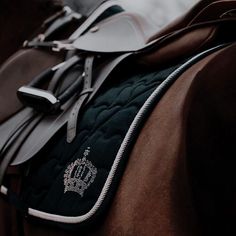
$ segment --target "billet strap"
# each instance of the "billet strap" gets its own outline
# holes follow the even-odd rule
[[[63,62],[63,65],[59,68],[56,70],[54,75],[50,81],[48,88],[48,90],[54,93],[57,88],[59,83],[63,78],[64,75],[74,66],[79,63],[80,59],[76,54],[75,56],[74,56],[70,58],[65,62]]]
[[[77,124],[78,116],[83,105],[86,101],[91,93],[93,92],[92,83],[92,78],[93,66],[94,56],[88,56],[85,60],[84,79],[84,84],[82,92],[81,92],[78,100],[75,104],[70,114],[67,125],[67,142],[69,143],[73,141],[76,135]]]
[[[73,11],[67,6],[63,8],[65,9],[65,15],[59,18],[51,24],[45,32],[44,31],[43,37],[43,41],[45,41],[54,34],[54,33],[70,24],[70,23],[74,21],[79,23],[78,24],[82,23],[85,19],[82,15]]]
[[[65,6],[62,11],[59,12],[54,15],[46,20],[42,25],[41,27],[46,29],[43,34],[42,32],[30,41],[26,40],[23,44],[23,47],[27,48],[28,47],[36,47],[38,43],[40,47],[46,47],[47,44],[43,44],[43,42],[47,41],[50,37],[59,30],[66,27],[68,25],[75,21],[76,22],[80,25],[85,19],[82,15],[73,11],[67,6]]]

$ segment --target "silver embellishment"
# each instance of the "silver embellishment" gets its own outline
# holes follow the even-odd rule
[[[64,193],[69,192],[74,192],[78,193],[81,197],[83,197],[85,190],[89,188],[89,186],[93,183],[97,173],[97,169],[90,161],[86,159],[90,152],[90,147],[88,147],[84,152],[83,157],[82,159],[78,159],[76,160],[67,167],[64,174]]]

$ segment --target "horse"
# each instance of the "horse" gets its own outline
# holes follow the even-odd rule
[[[233,60],[235,53],[235,44],[214,52],[193,65],[175,81],[155,107],[145,123],[133,147],[126,167],[114,199],[103,222],[95,228],[83,233],[91,235],[199,235],[220,232],[233,232],[233,185],[233,180],[234,161],[231,155],[234,150],[234,124],[235,116],[231,109],[235,102],[235,95],[233,90],[235,70]],[[23,218],[12,208],[1,200],[1,235],[78,235],[78,232],[71,233],[35,222],[29,222]],[[160,47],[158,53],[149,55],[145,58],[145,63],[154,68],[161,68],[160,59],[165,63],[197,53],[191,44],[190,49],[186,47],[186,40],[190,39],[197,45],[202,45],[202,38],[197,37],[198,42],[192,40],[200,34],[197,30],[184,37]],[[181,28],[193,21],[200,22],[210,12],[215,14],[211,20],[217,19],[232,9],[236,1],[228,2],[228,9],[223,1],[203,1],[196,6],[184,17],[158,34],[163,35]],[[215,37],[215,27],[209,27],[200,32],[205,35],[203,48]],[[224,78],[224,68],[228,68],[228,77]],[[201,15],[201,10],[206,8],[208,10]],[[227,162],[223,164],[225,160],[225,151]],[[218,174],[223,171],[224,176]],[[229,38],[233,37],[229,33]]]

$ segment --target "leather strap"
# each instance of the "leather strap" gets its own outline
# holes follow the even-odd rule
[[[68,70],[72,67],[79,62],[80,58],[77,56],[73,56],[73,57],[68,59],[64,64],[64,65],[57,70],[51,80],[48,87],[48,90],[54,93],[57,88],[60,81]]]
[[[78,24],[80,21],[84,21],[84,17],[80,14],[75,12],[70,9],[69,12],[70,13],[64,12],[68,14],[66,14],[62,17],[59,18],[51,24],[49,28],[44,32],[43,36],[43,40],[46,40],[57,31],[61,29],[69,24],[73,21],[78,21]],[[68,8],[69,7],[65,8],[68,9]]]
[[[59,30],[65,27],[74,21],[78,21],[80,25],[85,19],[82,15],[71,10],[69,6],[65,6],[62,11],[59,12],[54,15],[46,20],[43,24],[42,27],[43,28],[47,27],[43,34],[41,33],[33,39],[34,40],[28,41],[26,40],[23,45],[25,47],[37,47],[37,45],[42,47],[45,46],[49,46],[43,41],[46,41],[55,33]]]
[[[70,114],[72,110],[75,99],[73,97],[63,108],[63,112],[56,116],[45,116],[44,118],[35,128],[29,135],[27,139],[22,145],[19,151],[16,155],[11,165],[17,165],[21,164],[25,162],[31,158],[41,150],[51,139],[67,122]],[[96,81],[94,87],[93,85],[94,90],[93,91],[84,105],[88,104],[88,103],[95,95],[101,86],[115,68],[125,59],[132,54],[126,54],[117,57],[112,60],[108,63],[107,63],[98,70],[96,76]],[[14,122],[14,117],[12,117],[12,122]],[[2,126],[3,131],[5,126]],[[9,124],[11,121],[9,119]]]
[[[91,12],[91,14],[83,23],[79,25],[78,29],[72,34],[67,42],[55,41],[44,41],[44,39],[48,38],[49,34],[47,31],[43,34],[41,34],[37,37],[31,41],[25,41],[24,46],[24,47],[35,48],[50,48],[54,50],[55,51],[65,50],[69,51],[70,50],[74,50],[74,48],[72,44],[69,43],[72,42],[82,35],[85,31],[89,29],[90,26],[100,19],[103,14],[111,8],[116,6],[121,7],[122,3],[116,0],[111,0],[109,1],[104,3]],[[53,28],[57,27],[59,26],[55,26]],[[57,21],[61,19],[59,17],[59,19]],[[52,31],[51,29],[50,32]],[[45,36],[48,35],[47,37]]]
[[[84,103],[85,103],[89,96],[89,94],[93,92],[92,85],[92,76],[93,66],[94,56],[88,56],[85,60],[84,80],[84,84],[82,92],[80,93],[78,101],[75,104],[71,112],[68,120],[67,129],[67,142],[70,143],[73,141],[76,135],[77,124],[78,116]]]
[[[21,146],[27,138],[29,134],[35,127],[40,121],[43,117],[43,115],[38,115],[40,116],[34,116],[29,120],[28,124],[24,125],[21,130],[19,136],[18,134],[15,141],[15,139],[11,140],[0,155],[0,157],[4,157],[1,163],[0,168],[0,187],[2,184],[3,178],[6,172],[7,168],[11,162],[17,152]],[[18,133],[18,130],[15,131]]]

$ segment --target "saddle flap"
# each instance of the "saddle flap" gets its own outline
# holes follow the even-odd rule
[[[136,51],[142,49],[145,45],[149,43],[151,34],[152,36],[155,28],[149,22],[141,16],[137,14],[125,13],[121,13],[102,21],[88,30],[88,31],[76,40],[74,41],[73,45],[76,49],[81,50],[93,52],[111,53],[120,52],[127,52]]]
[[[67,122],[69,114],[72,112],[73,107],[70,103],[65,105],[63,112],[58,115],[53,115],[47,116],[40,122],[38,124],[35,128],[29,135],[28,137],[20,148],[18,152],[15,156],[13,161],[12,161],[11,165],[18,165],[23,163],[27,161],[36,155]],[[130,53],[125,55],[122,55],[116,58],[104,66],[103,69],[97,72],[97,84],[92,95],[88,101],[89,102],[92,97],[96,94],[101,85],[112,72],[125,58],[129,57]],[[14,116],[1,126],[0,127],[0,133],[5,130],[7,131],[11,125],[15,124],[17,120],[19,120],[20,113],[27,115],[27,111],[23,110],[23,111]],[[0,141],[0,148],[7,140]],[[7,133],[3,137],[10,137]],[[27,110],[30,108],[26,108]]]
[[[61,62],[63,57],[63,53],[58,54],[54,53],[49,53],[42,50],[30,49],[32,50],[21,50],[12,57],[1,66],[0,71],[0,125],[10,117],[22,108],[22,105],[18,99],[16,93],[17,90],[22,86],[29,83],[36,75],[49,67],[49,68]]]

